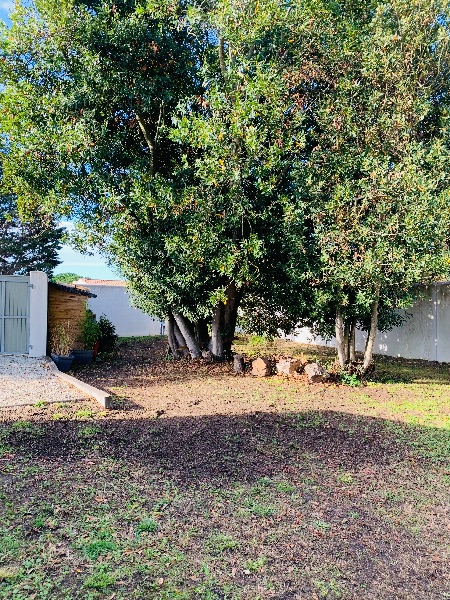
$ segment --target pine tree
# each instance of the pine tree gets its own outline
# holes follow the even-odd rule
[[[22,221],[19,215],[16,199],[13,194],[0,195],[0,274],[7,275],[24,275],[33,270],[39,270],[51,275],[55,267],[61,262],[58,257],[58,252],[61,247],[61,238],[64,230],[57,227],[54,220],[38,213],[33,219]]]

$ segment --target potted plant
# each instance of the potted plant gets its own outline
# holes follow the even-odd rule
[[[74,357],[71,351],[74,343],[75,337],[72,325],[70,321],[65,322],[57,322],[51,327],[50,334],[50,338],[51,356],[60,371],[65,372],[69,371],[73,363]]]
[[[93,357],[93,352],[95,345],[99,338],[100,334],[100,327],[95,318],[94,314],[90,309],[86,309],[85,315],[80,324],[82,349],[78,350],[72,350],[75,358],[75,362],[79,364],[88,364],[92,363]]]

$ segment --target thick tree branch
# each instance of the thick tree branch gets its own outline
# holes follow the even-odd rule
[[[219,60],[221,72],[224,79],[225,80],[227,80],[227,71],[226,67],[225,58],[224,39],[221,37],[219,37]]]
[[[143,134],[149,150],[150,154],[150,175],[153,176],[154,174],[155,150],[155,145],[150,131],[145,121],[140,114],[136,111],[136,118],[140,128]]]
[[[371,315],[371,325],[367,340],[364,357],[363,368],[363,373],[366,373],[369,367],[372,360],[378,323],[378,314],[379,298],[380,294],[381,284],[377,284],[375,294],[375,299],[372,304]]]

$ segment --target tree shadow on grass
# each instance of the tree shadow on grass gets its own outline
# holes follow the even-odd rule
[[[14,421],[0,423],[3,438],[16,455],[34,456],[77,461],[88,454],[100,458],[112,458],[144,464],[152,463],[156,469],[164,468],[182,481],[209,481],[217,476],[251,481],[261,476],[274,474],[283,465],[301,465],[301,456],[309,453],[324,464],[329,462],[334,468],[349,469],[395,465],[416,455],[425,460],[444,461],[450,458],[450,431],[442,429],[418,426],[378,418],[331,411],[278,412],[256,412],[243,415],[220,415],[158,418],[119,418],[113,419],[40,421],[27,427],[17,427]],[[93,433],[84,436],[80,431],[92,425]]]
[[[448,533],[442,526],[446,509],[444,482],[450,448],[450,433],[443,430],[408,426],[387,420],[328,411],[274,414],[261,412],[234,416],[216,415],[196,417],[38,421],[20,425],[4,421],[0,426],[0,441],[9,447],[5,456],[11,467],[2,473],[4,497],[32,513],[36,506],[59,503],[71,528],[74,515],[83,522],[102,518],[128,539],[133,506],[139,505],[139,519],[145,511],[157,521],[158,536],[152,544],[164,544],[164,557],[180,547],[187,556],[186,573],[176,574],[192,599],[259,598],[443,598],[448,583],[444,557]],[[25,481],[15,481],[14,470],[26,472]],[[195,570],[199,564],[207,564],[201,575]],[[228,585],[241,595],[227,595]],[[155,594],[147,597],[175,597]],[[39,469],[33,475],[30,465]],[[136,589],[136,578],[129,591]]]

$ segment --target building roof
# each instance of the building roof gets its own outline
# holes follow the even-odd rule
[[[63,284],[54,282],[49,282],[49,286],[55,289],[66,292],[74,294],[88,297],[92,298],[96,298],[98,296],[85,289],[81,288],[74,285]]]
[[[100,285],[107,286],[118,286],[123,287],[127,284],[125,281],[117,280],[104,280],[98,279],[80,278],[73,284],[78,285],[85,285],[90,286],[88,285],[96,286]]]

